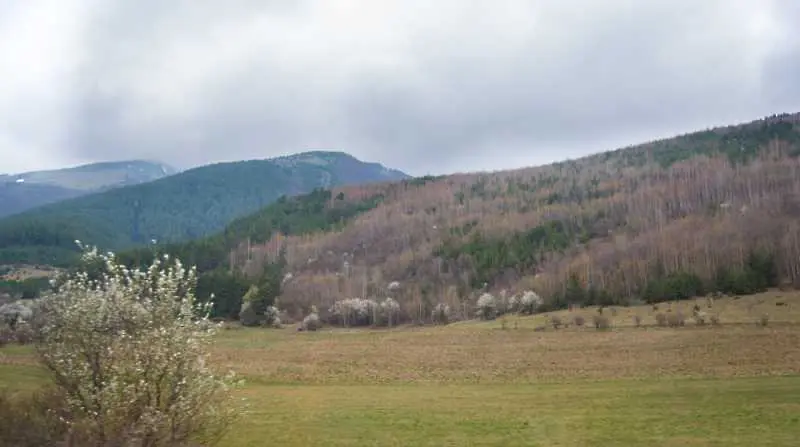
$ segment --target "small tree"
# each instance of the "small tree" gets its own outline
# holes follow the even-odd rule
[[[193,293],[196,275],[194,269],[187,269],[177,260],[170,262],[166,255],[163,261],[156,259],[146,271],[127,269],[116,261],[113,254],[101,255],[94,249],[86,249],[83,257],[87,264],[103,264],[100,272],[79,271],[62,280],[53,294],[47,298],[36,349],[42,362],[54,380],[55,385],[65,397],[72,443],[89,446],[178,446],[200,441],[206,445],[220,438],[237,410],[230,404],[230,387],[235,384],[232,375],[221,377],[214,374],[207,364],[207,347],[216,327],[208,319],[211,303],[197,304]]]
[[[431,314],[431,318],[434,324],[439,324],[446,325],[449,323],[450,315],[450,308],[447,304],[443,303],[438,303],[434,308]]]
[[[484,293],[478,298],[477,303],[477,311],[479,319],[488,320],[492,320],[496,318],[497,314],[497,301],[494,296],[488,293]]]
[[[534,292],[529,290],[524,292],[521,297],[519,301],[519,312],[523,314],[531,314],[535,313],[538,308],[544,303],[541,297]]]

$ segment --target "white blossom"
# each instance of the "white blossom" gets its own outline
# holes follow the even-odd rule
[[[83,270],[66,279],[53,294],[43,299],[43,313],[37,350],[43,363],[67,397],[72,423],[91,434],[92,439],[104,440],[110,445],[124,445],[146,439],[153,440],[147,445],[172,445],[209,435],[226,426],[237,410],[228,405],[230,388],[238,383],[232,375],[218,376],[207,366],[208,345],[218,326],[207,319],[212,304],[196,302],[194,294],[196,270],[182,266],[180,260],[156,259],[146,271],[128,270],[117,262],[113,254],[99,254],[95,248],[84,248],[83,261],[103,267],[98,278]]]
[[[542,298],[534,292],[530,290],[524,292],[520,299],[520,302],[518,312],[525,314],[533,314],[543,303]]]
[[[489,293],[484,293],[478,298],[477,303],[477,314],[480,319],[488,320],[496,318],[497,313],[497,301],[495,297]]]

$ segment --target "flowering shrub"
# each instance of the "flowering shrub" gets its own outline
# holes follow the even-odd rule
[[[274,306],[267,306],[264,313],[264,325],[269,327],[278,328],[282,327],[282,322],[279,316],[280,312],[278,308]]]
[[[480,319],[489,320],[496,318],[497,314],[497,301],[494,296],[488,293],[484,293],[478,298],[477,303],[477,315]]]
[[[315,331],[321,328],[321,321],[319,317],[315,307],[314,306],[311,313],[304,318],[301,324],[301,329],[308,331]]]
[[[373,325],[390,326],[397,324],[400,313],[400,306],[398,302],[392,298],[387,298],[383,301],[379,303],[373,299],[353,298],[336,301],[329,310],[331,321],[334,321],[346,327],[363,326]]]
[[[445,325],[449,323],[450,317],[450,308],[447,304],[443,303],[438,303],[433,309],[431,317],[434,324],[441,324]]]
[[[24,304],[22,300],[17,301],[0,306],[0,319],[13,330],[15,329],[18,323],[30,320],[33,315],[31,308]]]
[[[377,319],[379,307],[378,303],[372,299],[354,298],[336,301],[329,311],[332,319],[347,327],[370,325]]]
[[[113,254],[101,255],[94,249],[85,249],[83,258],[87,265],[103,264],[101,270],[82,271],[60,280],[54,294],[45,299],[44,316],[38,330],[37,353],[64,397],[72,439],[81,438],[80,445],[158,446],[165,445],[185,445],[191,442],[210,442],[222,433],[237,411],[230,403],[230,388],[237,384],[232,375],[221,377],[214,374],[207,364],[207,346],[217,326],[208,320],[211,303],[197,304],[193,293],[196,277],[195,269],[187,269],[177,260],[155,260],[147,271],[129,270],[117,262]]]
[[[532,314],[536,312],[537,308],[543,304],[542,298],[532,291],[525,291],[519,299],[518,312],[524,314]]]

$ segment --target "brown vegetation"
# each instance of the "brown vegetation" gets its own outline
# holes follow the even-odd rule
[[[470,284],[476,273],[474,262],[467,257],[449,260],[435,254],[443,242],[466,243],[478,232],[485,237],[503,237],[553,220],[585,224],[588,238],[562,251],[547,251],[535,268],[514,267],[493,278],[489,288],[517,292],[531,288],[546,299],[564,290],[572,274],[583,284],[591,283],[614,297],[632,299],[647,285],[656,264],[666,273],[688,271],[707,281],[713,278],[720,267],[741,268],[752,250],[762,250],[773,255],[784,283],[800,287],[800,160],[792,155],[794,144],[775,138],[764,141],[749,163],[733,163],[728,155],[700,154],[663,167],[658,156],[670,143],[658,142],[552,165],[501,172],[451,175],[416,187],[408,183],[374,185],[336,189],[352,201],[381,191],[385,196],[383,203],[337,231],[286,237],[276,233],[265,245],[244,245],[230,255],[233,265],[257,271],[261,262],[275,260],[283,247],[292,279],[286,282],[279,304],[298,319],[313,303],[320,307],[321,317],[336,300],[356,296],[389,296],[388,284],[398,282],[390,294],[400,302],[403,315],[410,321],[428,320],[437,301],[448,305],[459,319],[470,317],[476,293]],[[787,115],[773,120],[797,123],[799,115]],[[747,126],[762,126],[760,121]]]

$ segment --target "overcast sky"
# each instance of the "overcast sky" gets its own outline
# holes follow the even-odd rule
[[[184,168],[210,162],[269,157],[308,150],[340,150],[418,175],[536,165],[711,126],[749,120],[773,113],[800,111],[800,1],[794,0],[482,0],[168,0],[0,0],[0,172],[16,172],[96,161],[138,158],[155,159]]]

